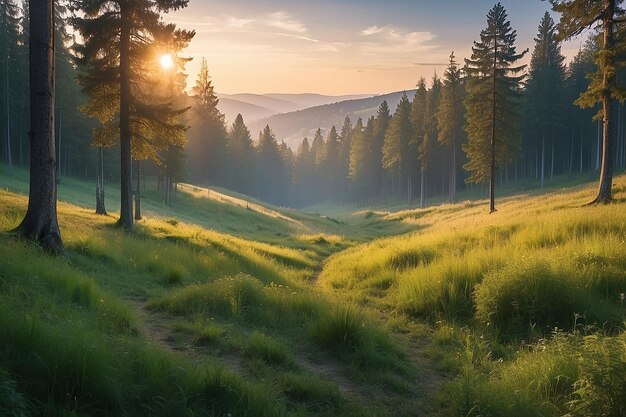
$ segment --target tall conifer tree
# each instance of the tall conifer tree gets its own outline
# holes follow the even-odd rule
[[[450,158],[449,164],[449,197],[450,201],[454,201],[457,188],[458,151],[464,137],[464,132],[463,127],[464,123],[465,109],[463,105],[464,97],[464,89],[461,75],[461,71],[455,59],[454,52],[452,52],[448,66],[444,74],[444,80],[441,95],[441,99],[436,117],[438,129],[438,140],[445,148]]]
[[[591,204],[612,202],[612,190],[615,143],[615,124],[613,106],[613,99],[618,99],[623,101],[626,97],[626,91],[616,83],[617,64],[616,60],[617,52],[615,22],[624,22],[624,10],[619,7],[623,0],[550,0],[554,10],[562,15],[557,26],[559,39],[566,40],[578,35],[586,29],[599,23],[602,36],[601,49],[597,59],[597,71],[591,78],[591,82],[588,89],[582,94],[576,102],[581,107],[594,107],[598,102],[602,102],[602,110],[598,117],[602,116],[603,124],[602,161],[599,185],[597,194]]]
[[[516,53],[515,41],[517,36],[516,31],[512,29],[505,10],[499,2],[487,13],[487,28],[480,32],[480,41],[474,41],[471,59],[466,59],[465,70],[468,76],[466,104],[466,130],[470,141],[463,147],[469,160],[464,166],[471,174],[467,181],[478,183],[485,182],[489,183],[490,213],[495,211],[495,172],[519,153],[520,141],[519,126],[520,84],[524,77],[516,75],[524,70],[525,65],[515,66],[513,65],[528,52]]]

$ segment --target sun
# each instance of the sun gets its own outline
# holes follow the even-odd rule
[[[167,70],[168,69],[172,67],[174,63],[171,54],[163,54],[160,58],[160,64],[162,68]]]

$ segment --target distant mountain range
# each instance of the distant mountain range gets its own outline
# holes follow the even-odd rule
[[[218,94],[219,101],[218,108],[226,117],[226,122],[229,124],[233,122],[238,113],[241,113],[246,123],[254,122],[277,114],[293,112],[311,107],[353,99],[368,97],[368,95],[348,95],[332,96],[308,93],[300,94],[256,94],[243,93],[239,94]]]
[[[320,127],[325,135],[333,125],[340,131],[346,116],[350,116],[353,125],[360,116],[364,121],[371,116],[376,114],[378,108],[382,102],[386,100],[393,115],[404,92],[401,91],[387,94],[364,98],[353,98],[329,104],[324,104],[286,113],[272,115],[267,117],[246,123],[250,130],[254,141],[258,136],[258,132],[268,124],[279,140],[284,140],[294,151],[305,136],[312,140],[315,131]],[[411,101],[416,90],[410,90],[405,92]]]

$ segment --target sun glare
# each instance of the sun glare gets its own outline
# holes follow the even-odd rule
[[[160,64],[162,68],[167,70],[173,66],[173,59],[171,55],[169,54],[163,54],[160,58]]]

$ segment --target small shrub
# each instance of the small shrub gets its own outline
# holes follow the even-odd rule
[[[16,382],[12,379],[8,372],[0,368],[0,415],[8,417],[26,417],[31,415],[32,405],[24,395],[18,390]]]
[[[293,358],[284,345],[276,341],[270,337],[262,334],[258,332],[254,332],[251,336],[249,342],[242,352],[244,357],[255,359],[259,359],[270,365],[292,365],[294,361]]]
[[[296,401],[301,401],[309,403],[309,407],[316,411],[321,411],[327,408],[335,408],[341,403],[341,397],[337,386],[327,381],[312,375],[300,375],[290,372],[281,374],[279,380],[279,384],[286,396]]]
[[[163,279],[164,284],[168,286],[180,285],[186,277],[187,273],[185,269],[182,266],[174,264],[167,267],[166,271],[164,272]]]
[[[572,329],[575,323],[575,315],[584,316],[588,323],[602,323],[615,321],[615,310],[589,291],[565,265],[554,266],[541,259],[521,259],[502,268],[488,273],[482,283],[477,286],[475,294],[476,302],[476,315],[479,320],[502,331],[509,336],[523,336],[536,329],[541,333],[555,328]]]
[[[430,264],[435,258],[436,254],[434,250],[426,248],[420,248],[418,249],[406,250],[393,255],[389,261],[389,264],[391,268],[402,271],[408,269],[417,268],[418,266]]]
[[[325,348],[355,350],[363,343],[363,332],[364,322],[361,313],[352,307],[347,308],[339,308],[330,314],[319,317],[315,323],[313,331],[313,338],[319,345]]]

